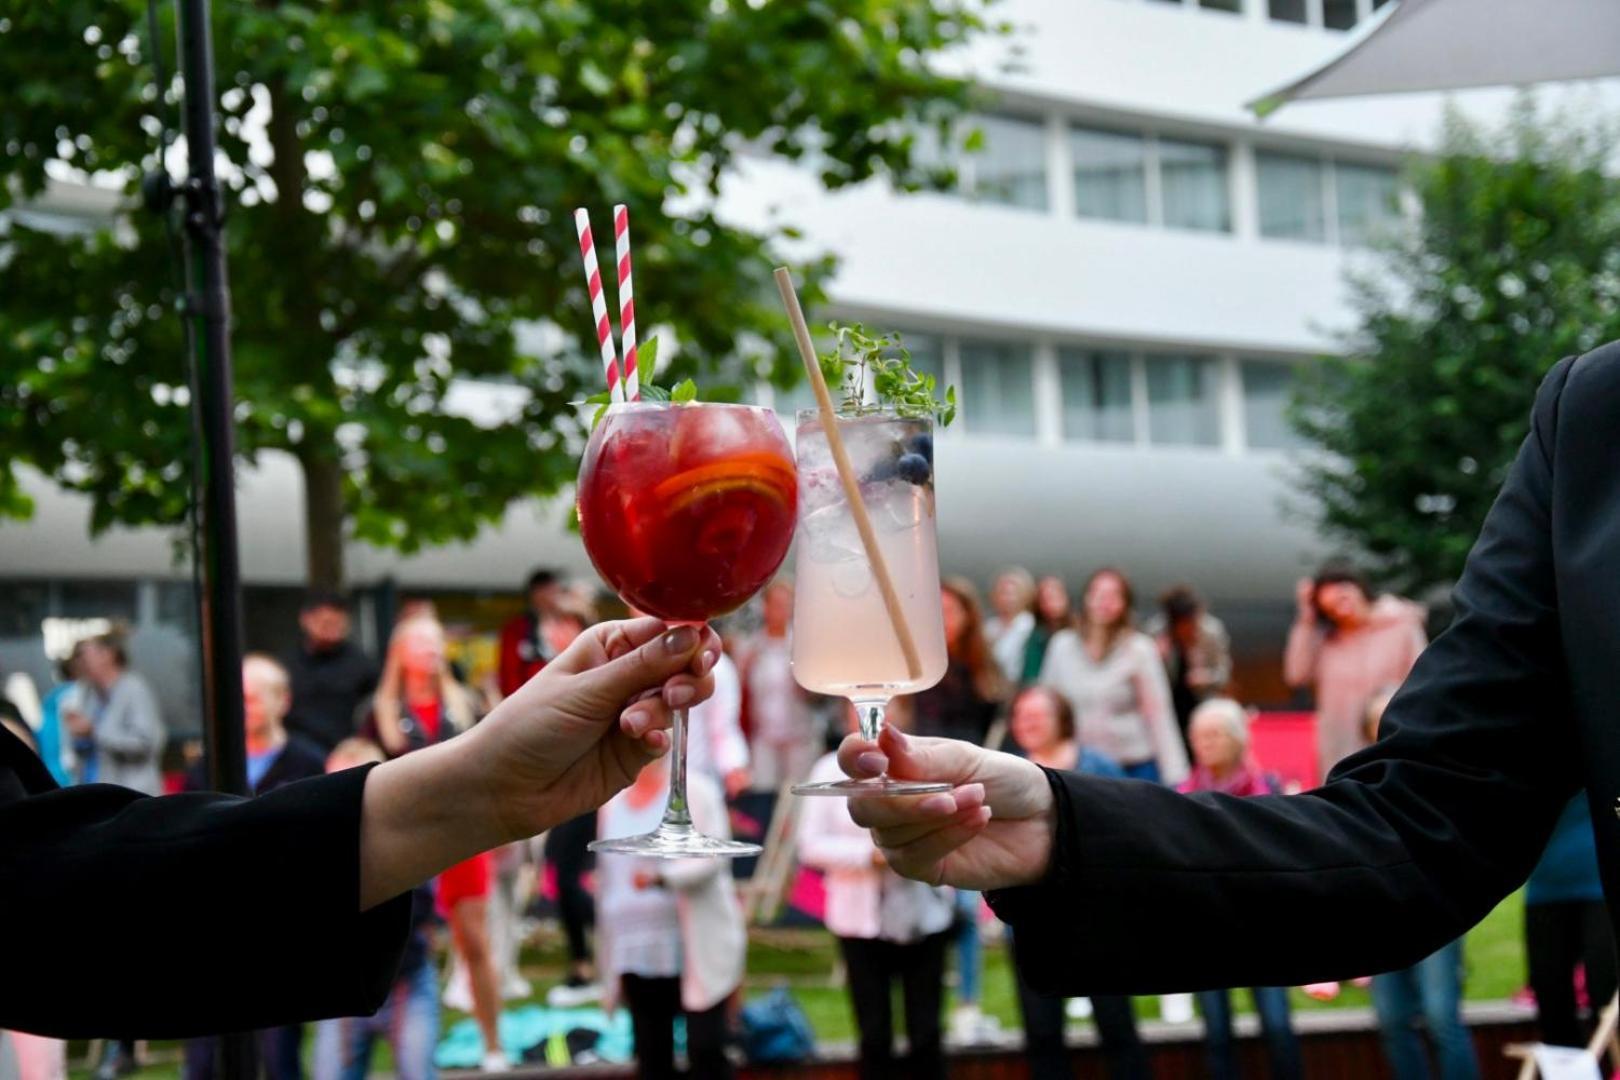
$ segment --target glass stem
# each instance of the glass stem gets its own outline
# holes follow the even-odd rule
[[[691,830],[692,822],[687,795],[687,755],[688,742],[687,733],[688,711],[680,708],[674,714],[671,732],[671,768],[669,797],[660,829]]]
[[[857,711],[860,731],[863,738],[875,742],[884,729],[887,703],[887,699],[864,699],[851,702]]]

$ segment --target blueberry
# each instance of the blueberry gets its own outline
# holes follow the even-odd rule
[[[920,456],[931,463],[933,458],[933,440],[931,435],[925,432],[911,436],[907,441],[907,447],[910,453]]]
[[[892,479],[898,474],[898,458],[884,458],[875,463],[864,478],[864,482],[871,483],[881,483]]]
[[[902,456],[896,464],[896,470],[900,478],[909,483],[920,485],[928,483],[931,477],[931,465],[928,459],[919,453],[911,452]]]

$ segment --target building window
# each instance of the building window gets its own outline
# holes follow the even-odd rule
[[[1303,24],[1307,23],[1307,17],[1305,0],[1269,0],[1269,16],[1272,20],[1292,23]]]
[[[1335,167],[1336,202],[1340,241],[1347,244],[1368,242],[1398,218],[1398,177],[1395,170],[1384,167],[1338,163]]]
[[[1124,352],[1060,348],[1058,356],[1062,395],[1062,434],[1064,439],[1074,441],[1130,443],[1135,441],[1131,364],[1130,354]]]
[[[964,340],[960,343],[961,393],[964,427],[970,435],[992,434],[997,435],[1031,436],[1035,434],[1032,349],[1027,345]]]
[[[1156,445],[1193,446],[1218,446],[1221,440],[1216,385],[1216,365],[1211,357],[1182,355],[1150,355],[1145,358],[1148,405],[1149,441]]]
[[[1256,153],[1258,184],[1260,231],[1263,237],[1323,242],[1326,238],[1325,206],[1322,161],[1312,158],[1262,151]]]
[[[1224,145],[1159,138],[1158,147],[1162,200],[1162,221],[1169,227],[1222,232],[1230,231],[1231,225],[1227,175],[1227,151]]]
[[[1328,29],[1348,30],[1353,28],[1357,21],[1357,7],[1356,0],[1322,0],[1323,22]]]
[[[992,203],[1042,210],[1047,209],[1046,154],[1046,134],[1044,124],[1038,121],[994,115],[977,117],[976,124],[983,141],[977,152],[970,155],[964,171],[972,176],[968,189],[975,198]]]
[[[1285,413],[1292,390],[1295,374],[1292,366],[1284,362],[1245,359],[1241,363],[1241,371],[1246,440],[1247,447],[1255,449],[1293,449],[1303,445],[1303,441],[1288,422]]]
[[[1144,223],[1148,220],[1146,192],[1147,142],[1142,135],[1083,128],[1071,128],[1070,141],[1073,164],[1076,212],[1082,217],[1125,222]]]
[[[1242,0],[1199,0],[1199,6],[1207,10],[1215,10],[1233,13],[1240,13],[1242,9]]]
[[[935,377],[937,385],[943,385],[945,379],[944,372],[942,343],[940,338],[933,335],[906,331],[900,334],[904,347],[910,352],[912,369],[920,374],[930,374]]]

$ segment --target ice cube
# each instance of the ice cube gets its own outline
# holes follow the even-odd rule
[[[818,510],[841,504],[844,496],[840,480],[835,470],[830,467],[815,469],[807,468],[801,463],[798,474],[799,480],[799,502],[801,515],[807,515]]]
[[[834,593],[842,598],[853,599],[862,596],[872,587],[873,577],[870,567],[863,552],[858,552],[855,559],[839,563],[831,572],[831,580]]]
[[[806,546],[806,553],[813,561],[821,563],[840,563],[854,559],[864,561],[865,557],[858,531],[853,520],[842,503],[836,503],[802,514],[800,520],[800,542]]]
[[[922,489],[908,482],[896,479],[864,488],[862,494],[875,530],[879,532],[896,532],[917,527],[922,518],[922,507],[917,504],[922,495]]]

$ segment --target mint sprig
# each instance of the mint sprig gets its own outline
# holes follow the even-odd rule
[[[696,401],[698,396],[697,386],[691,378],[686,379],[667,390],[652,382],[650,378],[639,380],[639,391],[642,401],[665,402],[684,404]],[[638,371],[644,371],[650,374],[655,369],[658,345],[658,340],[655,336],[638,346]],[[611,397],[607,391],[601,391],[584,399],[577,404],[589,404],[597,406],[591,421],[593,431],[606,414],[611,403]]]
[[[817,357],[830,390],[839,397],[839,412],[858,415],[885,408],[907,417],[932,417],[941,428],[949,426],[958,412],[955,386],[947,386],[939,397],[937,381],[932,373],[914,371],[911,356],[899,333],[872,334],[861,324],[845,325],[830,323],[835,339],[833,348]],[[869,372],[876,401],[870,404],[865,398]]]

